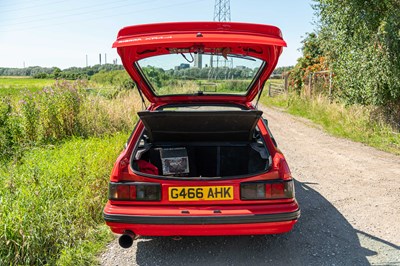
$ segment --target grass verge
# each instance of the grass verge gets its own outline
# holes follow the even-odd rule
[[[330,103],[326,97],[320,97],[310,100],[293,94],[285,95],[280,95],[272,98],[264,94],[261,101],[264,105],[278,107],[282,108],[292,115],[308,118],[315,123],[320,125],[328,132],[335,136],[346,138],[355,141],[363,143],[381,150],[400,155],[400,134],[387,125],[378,121],[371,120],[371,115],[376,109],[372,107],[354,106],[347,106],[337,103]]]
[[[113,135],[100,138],[78,139],[71,139],[60,145],[35,148],[25,154],[17,164],[12,162],[0,168],[0,265],[41,265],[45,264],[54,265],[87,265],[95,263],[95,256],[110,239],[110,235],[103,225],[102,210],[107,198],[107,186],[109,174],[115,160],[129,134],[124,133],[118,133]]]

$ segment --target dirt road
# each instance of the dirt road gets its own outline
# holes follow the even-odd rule
[[[100,259],[103,265],[268,265],[400,265],[400,156],[394,156],[354,142],[329,136],[309,122],[272,109],[263,108],[264,115],[269,121],[270,127],[291,168],[292,173],[296,180],[296,189],[297,197],[302,209],[302,216],[292,232],[284,235],[268,236],[224,237],[190,237],[177,241],[167,238],[141,238],[129,249],[125,250],[119,247],[116,241],[112,242]]]

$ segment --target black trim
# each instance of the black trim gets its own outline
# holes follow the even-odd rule
[[[201,225],[210,224],[238,224],[255,223],[276,222],[296,220],[300,217],[300,208],[296,211],[287,213],[269,214],[250,215],[234,216],[224,216],[220,215],[212,216],[141,216],[113,214],[109,214],[103,213],[104,220],[108,222],[122,223],[133,224],[163,224],[186,225],[190,224],[194,225],[197,224]]]

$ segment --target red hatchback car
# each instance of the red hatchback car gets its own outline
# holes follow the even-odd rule
[[[265,83],[275,67],[282,50],[286,45],[278,28],[273,26],[256,24],[219,22],[186,22],[182,23],[166,23],[132,26],[121,29],[113,46],[117,48],[124,66],[136,84],[143,101],[145,96],[150,103],[146,110],[138,112],[139,120],[123,151],[118,158],[112,172],[109,185],[109,200],[104,209],[104,219],[114,233],[122,234],[119,241],[122,247],[130,247],[135,236],[197,236],[275,234],[291,231],[301,213],[294,192],[294,182],[285,158],[277,147],[262,113],[251,101],[260,96]]]

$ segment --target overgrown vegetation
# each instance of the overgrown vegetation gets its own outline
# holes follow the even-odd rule
[[[291,90],[303,97],[295,100],[287,101],[289,110],[293,110],[294,102],[302,102],[301,106],[308,108],[305,98],[310,98],[308,105],[317,105],[321,97],[330,97],[327,106],[332,103],[331,107],[334,111],[337,106],[346,106],[344,110],[362,110],[362,119],[366,132],[376,132],[365,134],[380,136],[388,141],[387,146],[392,145],[389,140],[394,137],[394,147],[398,142],[400,127],[400,14],[400,2],[396,0],[375,1],[349,0],[342,1],[324,0],[315,0],[314,8],[318,17],[317,23],[318,27],[315,32],[307,34],[304,40],[302,49],[303,55],[298,61],[294,69],[290,71],[289,82]],[[356,140],[360,138],[364,142],[381,148],[386,145],[375,144],[379,140],[374,140],[360,132],[363,137],[351,137]],[[308,111],[299,109],[297,113],[305,115]],[[356,117],[346,115],[344,119],[350,118],[358,121]],[[349,128],[353,130],[359,130],[348,124]],[[381,132],[395,132],[391,135]],[[342,137],[349,135],[343,132]],[[309,88],[313,88],[312,94]],[[340,120],[333,121],[341,123]]]
[[[321,47],[319,39],[315,33],[309,33],[302,42],[303,44],[302,50],[303,56],[299,58],[297,63],[294,68],[290,72],[290,81],[289,83],[292,89],[298,93],[299,95],[305,87],[310,81],[310,75],[316,72],[327,70],[329,69]],[[327,94],[329,92],[318,90],[323,93]]]
[[[367,105],[372,104],[377,105],[400,104],[400,5],[399,0],[374,0],[370,1],[354,0],[337,1],[331,0],[317,0],[315,7],[320,19],[318,34],[320,46],[326,56],[330,66],[336,75],[335,81],[337,86],[339,96],[347,102]]]
[[[117,87],[113,88],[80,80],[72,82],[59,79],[49,86],[35,92],[28,90],[22,92],[18,89],[14,89],[12,97],[1,97],[0,103],[0,265],[86,265],[95,262],[95,255],[110,238],[110,231],[99,225],[103,223],[101,211],[107,198],[106,192],[109,174],[116,157],[121,150],[136,119],[136,113],[141,105],[136,91]]]
[[[57,262],[62,265],[85,265],[94,260],[93,253],[101,249],[110,238],[110,233],[98,225],[103,223],[101,210],[107,198],[107,184],[110,171],[117,155],[121,150],[129,134],[117,134],[110,136],[105,136],[101,138],[77,139],[71,139],[60,145],[40,147],[27,151],[18,164],[10,163],[0,168],[0,265],[55,265]]]
[[[131,129],[136,118],[135,108],[140,106],[136,92],[131,90],[113,91],[108,95],[97,88],[96,95],[87,90],[88,82],[79,80],[74,82],[62,81],[56,81],[52,86],[46,87],[37,93],[26,92],[19,98],[2,98],[0,102],[0,161],[6,162],[13,158],[17,160],[22,156],[23,152],[33,146],[45,144],[52,144],[73,136],[80,137],[99,136]]]

